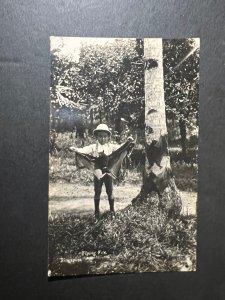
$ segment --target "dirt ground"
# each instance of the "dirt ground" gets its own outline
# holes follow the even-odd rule
[[[93,186],[78,186],[74,184],[68,183],[50,183],[49,188],[49,216],[51,215],[63,213],[88,214],[92,214],[94,209],[94,205],[93,194],[94,196]],[[120,210],[131,204],[132,199],[140,192],[140,186],[125,184],[127,185],[121,186],[114,186],[115,206],[115,210]],[[182,191],[180,192],[183,205],[182,208],[182,213],[185,215],[196,215],[197,193],[193,192],[184,192]],[[100,204],[101,213],[109,209],[109,206],[106,193],[103,187]]]

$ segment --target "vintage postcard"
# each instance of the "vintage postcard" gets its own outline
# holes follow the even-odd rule
[[[127,38],[84,38],[51,36],[50,41],[51,70],[50,97],[49,180],[48,244],[49,247],[48,277],[79,275],[143,272],[196,271],[197,217],[198,128],[200,39],[196,38],[172,39],[148,38],[143,39]]]

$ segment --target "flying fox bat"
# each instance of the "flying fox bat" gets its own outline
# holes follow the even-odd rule
[[[165,135],[161,135],[158,141],[154,140],[152,142],[150,145],[146,145],[146,153],[149,163],[150,167],[154,165],[155,162],[161,169],[161,163],[163,155],[168,155],[168,145],[167,136]]]
[[[113,178],[116,179],[123,160],[131,149],[133,148],[135,144],[130,141],[128,141],[111,154],[108,156],[104,154],[106,153],[101,153],[99,157],[95,157],[91,155],[82,153],[77,151],[75,151],[76,155],[76,160],[77,164],[81,167],[85,167],[92,171],[97,178],[100,179],[104,177],[107,174]]]

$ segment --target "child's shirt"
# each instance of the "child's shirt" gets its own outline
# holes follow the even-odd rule
[[[108,156],[109,155],[120,147],[122,146],[118,144],[109,143],[111,142],[101,145],[98,141],[94,144],[93,144],[86,146],[82,148],[76,148],[77,151],[85,154],[89,154],[95,157],[98,157],[99,155],[99,153],[104,152],[104,154]]]

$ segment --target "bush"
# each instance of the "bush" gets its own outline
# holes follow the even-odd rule
[[[171,162],[183,162],[183,161],[187,163],[197,163],[198,155],[198,149],[194,148],[188,148],[186,153],[186,157],[183,156],[182,151],[180,148],[170,148],[169,151],[170,156],[171,160]]]
[[[175,181],[177,186],[180,190],[187,191],[192,191],[197,192],[198,184],[197,185],[198,181],[197,175],[198,176],[197,172],[198,172],[197,164],[188,164],[184,162],[176,162],[178,163],[172,162],[171,165],[172,170],[175,177]]]

